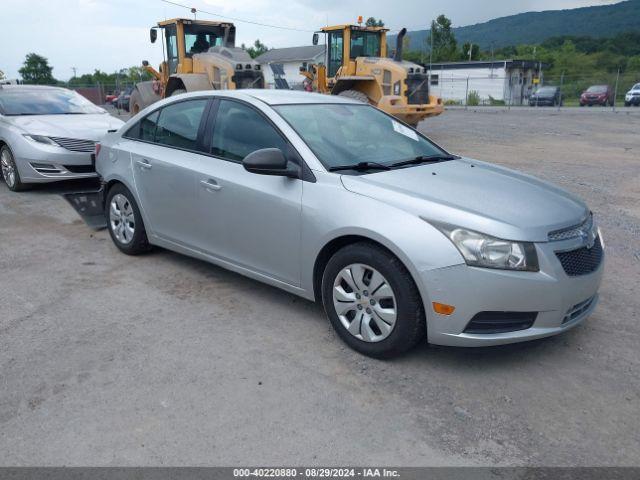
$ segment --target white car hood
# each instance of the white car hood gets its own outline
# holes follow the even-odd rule
[[[24,130],[24,133],[39,135],[99,141],[108,131],[120,128],[125,123],[106,113],[101,114],[47,115],[37,115],[6,117],[15,126]]]
[[[585,220],[589,212],[584,202],[573,195],[553,185],[530,176],[490,164],[468,159],[461,159],[359,176],[342,176],[342,182],[347,190],[392,204],[418,215],[424,219],[447,223],[468,228],[504,239],[541,242],[548,241],[548,232],[578,224]]]

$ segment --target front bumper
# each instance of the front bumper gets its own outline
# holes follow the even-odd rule
[[[25,144],[14,149],[14,155],[17,167],[22,181],[26,183],[45,183],[71,179],[94,178],[98,176],[95,170],[95,158],[93,153],[85,152],[74,152],[61,147],[45,145],[40,146],[24,140]]]
[[[625,97],[625,103],[631,105],[640,105],[640,95],[633,95],[635,96]]]
[[[583,98],[580,100],[580,104],[584,106],[590,106],[595,105],[606,106],[608,102],[608,98],[601,99],[599,98],[592,99],[588,98]]]
[[[430,95],[428,104],[408,104],[405,97],[397,96],[386,96],[381,98],[377,107],[393,116],[410,125],[416,125],[422,120],[426,118],[441,115],[444,111],[444,107],[440,98]]]
[[[590,274],[570,277],[565,273],[555,252],[573,248],[571,241],[536,244],[540,267],[540,272],[521,272],[470,267],[464,264],[423,272],[421,276],[425,309],[427,313],[428,339],[430,343],[442,345],[475,347],[505,344],[526,341],[562,333],[578,325],[593,312],[598,302],[598,291],[604,270],[604,255],[598,268]],[[537,312],[533,326],[522,330],[499,333],[468,333],[464,331],[473,317],[480,312]],[[448,316],[436,314],[430,302],[437,302],[455,306],[454,314]]]
[[[530,100],[529,102],[529,106],[554,106],[556,101],[554,100],[556,99],[548,99],[544,98],[546,99]]]

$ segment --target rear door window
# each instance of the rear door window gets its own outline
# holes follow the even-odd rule
[[[155,142],[160,144],[184,149],[195,150],[199,149],[197,138],[204,111],[208,102],[207,98],[197,100],[183,101],[166,106],[161,109],[155,133]]]

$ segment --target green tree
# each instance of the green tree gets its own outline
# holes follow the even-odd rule
[[[480,49],[479,45],[466,42],[462,45],[461,60],[480,60]]]
[[[457,48],[457,42],[452,30],[452,22],[444,15],[439,15],[436,20],[432,22],[429,35],[426,41],[429,46],[433,45],[432,57],[433,61],[453,61],[458,59]]]
[[[384,23],[381,19],[377,19],[374,17],[369,17],[366,21],[365,25],[368,27],[384,27]]]
[[[243,43],[241,48],[247,51],[252,58],[256,58],[269,50],[269,48],[258,39],[256,39],[253,45],[247,48]]]
[[[35,53],[28,53],[26,56],[23,66],[18,70],[24,82],[28,84],[54,84],[57,82],[52,75],[52,67],[48,65],[48,61],[46,58]]]

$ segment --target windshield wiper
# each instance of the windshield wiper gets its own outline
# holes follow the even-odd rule
[[[397,168],[405,166],[422,164],[423,163],[435,163],[441,161],[453,160],[461,157],[453,155],[443,154],[437,154],[426,156],[422,155],[408,160],[398,162],[390,165],[390,168]]]
[[[356,164],[336,166],[327,169],[331,172],[347,170],[363,171],[370,170],[388,170],[392,169],[388,166],[377,162],[364,161]]]

